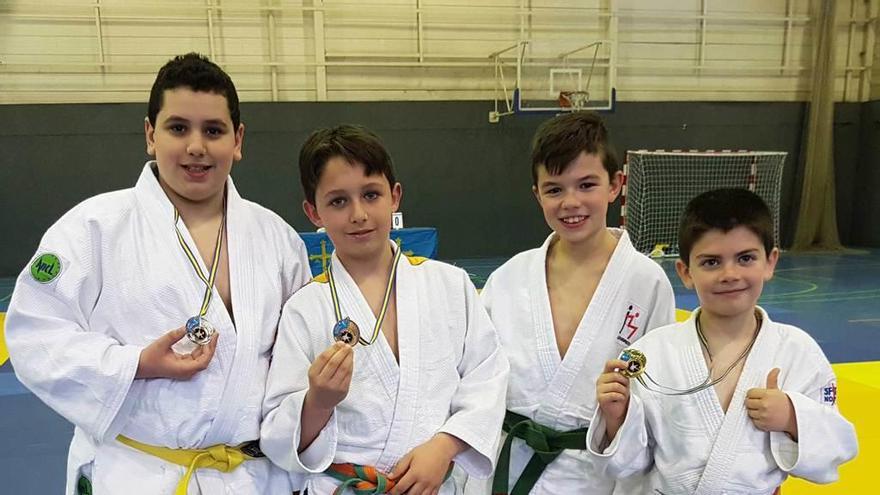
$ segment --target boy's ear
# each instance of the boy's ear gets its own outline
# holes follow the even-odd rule
[[[539,204],[540,205],[541,204],[541,200],[540,193],[537,187],[537,185],[533,185],[532,187],[532,191],[534,195],[536,200]]]
[[[686,288],[693,290],[694,287],[692,278],[689,272],[689,267],[680,259],[676,259],[675,265],[676,271],[679,277]]]
[[[609,203],[613,203],[617,198],[622,190],[623,180],[623,171],[617,171],[608,178],[610,179],[609,186]]]
[[[397,212],[399,208],[402,195],[402,186],[398,181],[391,187],[392,203],[392,211]]]
[[[233,157],[235,162],[241,161],[242,157],[242,153],[243,137],[245,128],[244,123],[239,123],[238,129],[236,129],[235,134],[235,145]]]
[[[315,226],[319,228],[324,227],[323,223],[317,211],[316,207],[307,200],[304,200],[302,204],[303,210],[308,218]]]
[[[779,258],[779,248],[774,247],[771,251],[767,257],[767,265],[765,274],[764,279],[765,282],[771,280],[774,274],[775,268]]]
[[[146,151],[149,156],[155,157],[155,150],[154,129],[150,122],[148,117],[144,117],[144,125],[146,144]]]

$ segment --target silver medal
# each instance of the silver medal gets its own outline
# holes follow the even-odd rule
[[[198,345],[204,346],[210,343],[211,339],[215,332],[213,325],[208,320],[203,317],[197,316],[193,316],[186,322],[186,334],[189,340]]]

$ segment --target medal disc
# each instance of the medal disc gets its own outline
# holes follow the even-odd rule
[[[357,345],[360,335],[359,328],[357,324],[349,318],[347,317],[336,323],[333,329],[333,336],[335,341],[342,342],[351,346]]]
[[[194,316],[189,319],[186,324],[186,334],[189,340],[198,345],[204,346],[210,343],[212,337],[215,332],[214,326],[204,318],[199,316]]]
[[[626,368],[619,370],[621,374],[629,378],[636,378],[645,371],[646,363],[646,356],[640,351],[633,349],[625,349],[620,356],[620,360],[625,361],[627,364]]]

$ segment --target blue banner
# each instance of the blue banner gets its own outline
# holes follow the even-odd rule
[[[408,228],[392,230],[390,234],[391,239],[403,247],[405,255],[432,258],[436,258],[438,247],[438,234],[436,228],[429,227],[425,228]],[[334,249],[333,245],[326,233],[320,232],[301,233],[299,233],[305,243],[308,252],[311,271],[313,275],[318,275],[326,270],[327,264]]]

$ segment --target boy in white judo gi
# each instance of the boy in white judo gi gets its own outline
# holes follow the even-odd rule
[[[595,407],[594,384],[605,363],[647,331],[674,321],[674,295],[667,277],[660,266],[634,249],[625,230],[605,227],[608,207],[617,197],[622,187],[622,174],[605,125],[595,113],[577,112],[553,118],[539,127],[534,140],[531,159],[533,192],[552,231],[542,246],[518,254],[491,274],[481,295],[511,363],[504,430],[508,435],[500,454],[491,494],[611,494],[615,487],[614,480],[600,475],[586,453],[585,434]],[[490,493],[487,484],[469,480],[468,494]]]
[[[316,226],[325,228],[335,247],[328,270],[294,295],[284,307],[268,379],[261,438],[262,449],[277,465],[304,476],[309,494],[343,493],[350,487],[354,492],[423,495],[456,493],[450,474],[453,462],[472,475],[485,478],[492,473],[498,442],[509,368],[492,325],[467,274],[459,268],[432,260],[408,256],[389,238],[393,212],[397,210],[403,189],[395,179],[390,156],[377,136],[362,127],[345,125],[313,132],[302,148],[299,159],[305,213]]]
[[[69,454],[66,494],[240,494],[291,493],[288,475],[265,459],[256,447],[269,358],[283,302],[309,279],[308,259],[302,240],[278,215],[240,197],[229,175],[233,164],[241,158],[244,131],[235,88],[227,73],[199,54],[177,56],[161,68],[153,85],[144,126],[147,152],[156,159],[146,163],[134,188],[106,193],[87,199],[62,216],[45,234],[32,261],[18,277],[6,322],[6,337],[16,375],[38,397],[76,426]]]
[[[830,483],[838,478],[837,468],[857,454],[857,442],[853,426],[838,412],[836,380],[832,368],[817,343],[803,330],[774,321],[756,304],[765,282],[771,278],[780,252],[774,246],[771,215],[764,201],[746,189],[721,189],[698,195],[686,208],[679,231],[680,258],[675,268],[686,287],[696,290],[701,305],[688,321],[658,329],[638,341],[621,358],[609,361],[597,383],[598,409],[588,441],[591,455],[615,477],[647,471],[645,493],[714,495],[719,494],[772,494],[789,474],[819,483]]]

